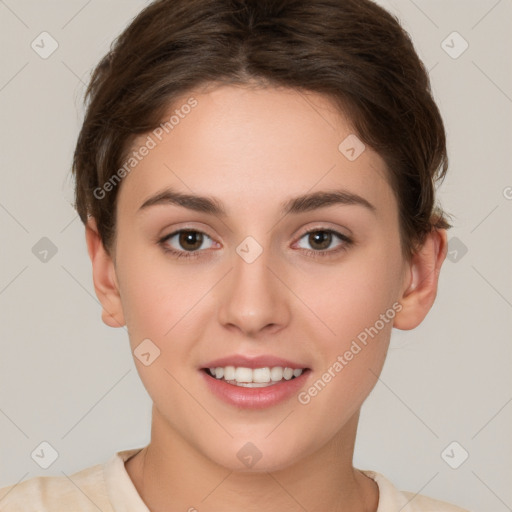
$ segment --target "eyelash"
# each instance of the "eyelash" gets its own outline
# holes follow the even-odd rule
[[[300,240],[311,233],[321,232],[333,234],[342,240],[343,244],[334,250],[311,250],[303,249],[308,255],[314,258],[318,257],[323,258],[333,256],[340,252],[345,251],[354,243],[351,238],[332,229],[314,228],[302,234],[299,240]],[[202,251],[201,250],[191,251],[178,251],[174,249],[170,249],[166,244],[167,241],[180,233],[185,232],[199,233],[211,238],[211,237],[202,231],[190,229],[180,229],[160,239],[158,243],[166,253],[170,254],[178,259],[183,258],[189,259],[198,257]]]

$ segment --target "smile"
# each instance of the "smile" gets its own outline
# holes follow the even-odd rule
[[[232,385],[244,387],[266,387],[278,384],[284,380],[288,381],[299,377],[305,369],[293,369],[289,367],[274,366],[274,367],[251,368],[245,367],[227,366],[205,369],[209,375],[217,379]]]
[[[265,367],[255,368],[228,366],[220,366],[213,368],[202,368],[200,372],[203,377],[206,388],[213,395],[225,403],[238,408],[249,409],[265,409],[285,402],[295,397],[306,384],[312,374],[312,370],[308,368],[272,367]]]

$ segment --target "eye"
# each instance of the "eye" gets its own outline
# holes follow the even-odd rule
[[[339,253],[339,252],[347,249],[353,242],[350,238],[334,230],[330,229],[315,228],[307,232],[300,238],[299,242],[299,247],[306,249],[306,252],[314,257],[319,256],[328,256]],[[337,237],[341,242],[339,242],[336,249],[326,250],[333,245],[332,244]],[[300,244],[301,240],[305,240],[305,243],[310,245],[313,249],[313,251]]]
[[[182,229],[167,235],[158,241],[165,252],[170,254],[177,258],[194,258],[200,255],[203,250],[211,248],[215,243],[207,234],[197,230],[187,229]],[[321,257],[332,256],[347,249],[353,242],[350,238],[334,230],[330,229],[315,228],[307,232],[300,237],[299,241],[299,247],[305,250],[307,254],[313,257]],[[329,249],[337,237],[340,241],[335,249]],[[312,247],[312,250],[305,247],[300,243],[303,240]],[[204,248],[203,243],[210,241]]]
[[[159,241],[159,243],[165,251],[173,254],[178,257],[195,257],[200,248],[207,249],[212,247],[213,241],[208,235],[200,231],[194,230],[180,230],[166,236]],[[210,240],[210,245],[203,247],[204,242]]]

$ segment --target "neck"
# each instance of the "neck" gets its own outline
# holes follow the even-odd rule
[[[359,413],[355,415],[341,431],[319,450],[282,469],[274,471],[234,471],[217,464],[203,455],[174,430],[153,406],[153,418],[150,444],[125,464],[128,473],[141,497],[151,512],[163,512],[169,509],[206,512],[255,511],[282,512],[304,510],[311,512],[323,510],[350,512],[376,512],[378,500],[378,489],[375,483],[351,466]]]

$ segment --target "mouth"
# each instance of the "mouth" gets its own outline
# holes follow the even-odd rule
[[[234,353],[230,355],[203,363],[198,369],[207,389],[212,395],[230,405],[238,408],[258,410],[265,409],[284,403],[292,399],[303,387],[307,385],[313,372],[304,362],[294,361],[269,354],[256,355],[238,354]]]
[[[217,380],[233,386],[248,388],[264,388],[278,385],[298,378],[302,375],[311,371],[310,368],[295,368],[278,366],[254,368],[227,365],[200,369],[210,377]]]

